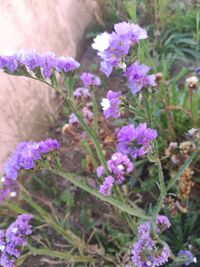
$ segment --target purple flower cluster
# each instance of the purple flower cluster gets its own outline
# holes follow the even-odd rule
[[[120,91],[116,92],[114,92],[111,90],[110,89],[107,93],[107,94],[106,98],[103,98],[101,104],[103,111],[104,115],[106,119],[110,117],[115,118],[119,118],[120,116],[120,107],[122,100],[120,99],[121,93]]]
[[[99,51],[98,54],[102,59],[101,66],[101,70],[109,77],[114,67],[122,68],[126,67],[124,60],[126,56],[127,56],[132,45],[136,43],[141,39],[146,39],[147,35],[146,31],[139,26],[140,25],[125,22],[114,24],[114,31],[110,34],[106,32],[99,35],[94,39],[94,43],[92,45],[93,48]]]
[[[197,261],[196,257],[194,257],[194,256],[190,251],[186,250],[180,250],[177,256],[183,259],[184,261],[184,266],[188,266],[192,263],[194,262],[195,264]]]
[[[52,53],[48,53],[40,54],[35,50],[22,50],[9,56],[0,56],[0,68],[10,72],[11,74],[15,71],[19,72],[20,74],[23,67],[24,67],[29,71],[35,72],[36,68],[40,68],[43,75],[45,79],[49,77],[51,73],[58,72],[62,72],[66,73],[74,70],[80,66],[79,62],[78,62],[74,59],[71,57],[57,57]]]
[[[81,97],[86,98],[90,98],[91,96],[91,95],[88,88],[84,88],[80,87],[76,89],[73,94],[75,96],[73,97],[79,98],[83,98]]]
[[[85,87],[88,88],[92,86],[99,86],[101,85],[101,81],[99,77],[95,76],[94,74],[88,73],[82,73],[81,77],[80,77]]]
[[[101,81],[100,78],[90,73],[82,73],[81,78],[82,81],[84,85],[84,87],[80,87],[75,90],[73,94],[79,103],[85,104],[85,99],[86,101],[86,106],[81,109],[81,113],[87,123],[89,123],[92,121],[93,117],[93,112],[91,111],[92,103],[93,102],[87,102],[89,99],[90,101],[91,95],[89,89],[91,87],[95,86],[99,86],[101,85]],[[72,113],[69,115],[68,124],[71,126],[79,124],[79,122],[75,114],[73,113]]]
[[[29,225],[31,218],[32,220],[32,215],[24,214],[22,214],[17,217],[16,221],[9,226],[6,230],[0,230],[0,265],[3,267],[14,267],[16,259],[19,258],[23,248],[27,243],[26,239],[28,235],[32,234],[32,228],[30,224]]]
[[[137,61],[127,68],[127,69],[124,73],[124,75],[128,77],[128,86],[131,90],[132,94],[136,94],[138,92],[144,87],[152,86],[156,86],[155,78],[156,80],[156,78],[155,74],[148,75],[146,74],[150,71],[150,67],[147,66],[143,64],[139,64],[139,62]]]
[[[55,150],[58,150],[60,146],[57,140],[51,139],[46,139],[48,140],[37,142],[22,142],[17,146],[16,150],[11,156],[5,163],[3,167],[4,173],[7,178],[11,179],[16,180],[17,178],[18,171],[22,168],[26,170],[28,170],[34,168],[34,163],[36,160],[40,160],[42,158],[42,154],[45,154]]]
[[[127,156],[117,152],[112,155],[111,159],[107,161],[107,165],[111,176],[106,177],[103,184],[102,184],[100,188],[100,192],[105,195],[110,195],[113,184],[120,184],[124,181],[125,177],[125,175],[131,173],[133,170],[133,164]],[[100,177],[105,175],[105,171],[103,166],[101,166],[97,168],[97,176]]]
[[[149,222],[145,222],[145,223],[139,225],[138,228],[138,237],[137,241],[133,244],[131,260],[133,264],[134,267],[144,267],[161,266],[167,262],[170,256],[170,250],[167,244],[166,244],[161,247],[156,240],[152,238],[152,233],[157,229],[153,229],[153,225]],[[169,226],[168,225],[169,222],[167,217],[159,215],[156,217],[156,228],[161,226],[161,225],[163,221],[162,229],[164,229]],[[158,226],[157,222],[160,222]],[[166,224],[167,221],[167,226]]]
[[[126,155],[129,155],[133,158],[142,157],[147,154],[148,154],[151,149],[151,144],[152,140],[156,138],[158,134],[156,130],[154,129],[147,128],[147,127],[146,123],[141,123],[135,128],[132,124],[125,126],[122,127],[117,134],[118,143],[117,146],[117,150],[122,153]]]
[[[17,183],[15,180],[10,179],[6,177],[2,177],[1,180],[0,198],[0,203],[3,203],[5,199],[7,199],[9,197],[16,197],[17,195],[18,188]]]
[[[158,215],[156,218],[156,224],[157,228],[155,229],[158,234],[169,228],[170,228],[171,225],[168,218],[166,216],[162,215]]]
[[[100,185],[99,192],[104,195],[107,196],[109,196],[111,194],[113,185],[114,183],[114,178],[111,176],[107,176],[104,181],[102,185]]]

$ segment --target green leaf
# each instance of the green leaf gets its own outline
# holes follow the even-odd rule
[[[109,196],[105,196],[97,191],[97,190],[85,184],[73,176],[73,174],[65,173],[63,173],[59,171],[53,170],[49,170],[55,174],[60,176],[66,179],[81,189],[87,192],[101,200],[106,202],[119,209],[120,210],[125,212],[131,215],[144,219],[148,219],[152,218],[144,214],[144,212],[140,209],[135,207],[135,209],[133,209],[129,206],[125,204],[114,199],[113,197]]]
[[[32,254],[44,256],[48,256],[50,257],[63,259],[67,261],[69,263],[79,263],[77,262],[86,263],[94,263],[95,260],[90,257],[81,255],[82,256],[75,255],[71,255],[71,254],[66,252],[56,251],[48,249],[37,249],[33,247],[29,246],[28,246]]]

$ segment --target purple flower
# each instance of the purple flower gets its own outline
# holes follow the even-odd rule
[[[124,181],[125,177],[123,177],[127,174],[131,173],[133,170],[133,164],[129,159],[127,156],[117,152],[112,155],[111,159],[107,161],[107,165],[112,178],[112,184],[120,184]],[[100,177],[105,175],[105,171],[103,166],[99,166],[96,171],[97,172],[97,176]],[[101,188],[100,186],[100,192],[101,190],[102,186]],[[107,180],[105,178],[105,180],[104,182]],[[104,185],[104,183],[102,184]]]
[[[80,87],[76,89],[73,94],[76,98],[82,98],[80,97],[89,98],[91,97],[91,95],[89,91],[88,88],[84,88]]]
[[[133,170],[133,164],[127,156],[122,154],[118,152],[112,155],[111,159],[107,161],[108,168],[110,172],[115,179],[115,183],[117,184],[121,184],[124,180],[125,179],[124,175],[131,173]]]
[[[42,68],[42,72],[44,76],[45,79],[48,78],[55,69],[57,65],[57,59],[54,53],[49,52],[47,53],[46,53],[41,56],[42,58],[40,66]]]
[[[0,56],[0,69],[4,68],[6,65],[6,61],[5,56]]]
[[[63,71],[61,72],[67,73],[79,67],[81,65],[76,60],[71,57],[57,57],[52,53],[50,52],[42,54],[39,53],[35,50],[21,50],[17,53],[12,54],[14,55],[8,56],[0,56],[0,68],[6,70],[7,70],[12,74],[15,70],[19,70],[18,66],[19,67],[24,67],[28,70],[32,72],[34,72],[38,66],[41,70],[41,72],[46,80],[52,73],[59,72]],[[23,75],[23,71],[22,74],[20,75]]]
[[[90,73],[82,73],[81,78],[82,81],[85,87],[88,88],[91,86],[99,86],[101,85],[101,81],[100,78]]]
[[[16,260],[20,255],[23,249],[23,247],[27,244],[26,237],[32,233],[32,228],[30,224],[29,225],[31,218],[32,220],[32,215],[24,214],[18,216],[15,222],[10,225],[7,229],[8,230],[0,230],[0,248],[1,254],[0,259],[0,263],[2,267],[14,267],[14,264]]]
[[[150,222],[146,222],[141,224],[138,226],[138,237],[141,239],[145,239],[150,237],[151,229],[151,224]]]
[[[17,63],[16,56],[14,55],[10,56],[6,56],[4,57],[5,61],[5,63],[4,67],[6,67],[10,72],[11,73],[12,73],[16,70],[18,66],[18,61]]]
[[[103,60],[100,64],[100,72],[101,70],[104,74],[105,73],[106,76],[109,77],[113,69],[113,67],[111,63],[104,61]]]
[[[124,60],[129,51],[129,50],[131,46],[131,41],[128,39],[126,39],[122,36],[115,34],[117,33],[113,33],[109,36],[111,37],[109,47],[103,52],[98,52],[98,54],[103,60],[101,63],[101,71],[103,71],[107,76],[108,77],[112,71],[113,68],[124,68]]]
[[[197,75],[200,75],[200,67],[199,67],[195,69]]]
[[[120,110],[119,110],[121,102],[122,102],[120,98],[121,94],[121,92],[120,91],[116,92],[114,92],[111,90],[109,90],[106,97],[108,98],[103,98],[101,104],[105,118],[113,117],[114,118],[119,118],[120,116]]]
[[[194,262],[195,264],[197,261],[196,257],[194,257],[194,256],[190,251],[186,250],[180,250],[178,254],[178,257],[182,258],[184,261],[184,263],[182,263],[186,266],[190,266],[189,265]]]
[[[90,123],[92,121],[93,117],[93,112],[86,106],[85,108],[84,106],[81,110],[82,115],[87,123]],[[79,122],[75,114],[73,113],[72,112],[69,116],[69,118],[68,122],[70,126],[71,126],[79,124]]]
[[[162,215],[158,215],[156,218],[156,226],[157,224],[156,232],[159,233],[160,233],[169,228],[170,228],[171,225],[168,218],[166,216]]]
[[[104,175],[105,174],[104,167],[102,165],[100,166],[96,169],[97,177],[100,177]]]
[[[134,265],[134,266],[141,267],[148,267],[153,266],[151,261],[150,260],[153,256],[153,249],[154,243],[152,239],[150,238],[145,239],[137,240],[133,245],[131,252],[131,260]]]
[[[166,245],[161,249],[157,251],[159,252],[156,252],[156,254],[153,259],[152,264],[152,266],[161,266],[167,262],[168,262],[169,258],[171,254],[171,253],[170,249],[168,245]]]
[[[70,57],[59,57],[57,60],[56,70],[59,72],[59,71],[63,71],[65,73],[72,71],[78,68],[79,68],[80,64],[80,63],[75,60],[74,58]]]
[[[22,167],[26,170],[28,170],[34,168],[34,162],[41,159],[41,154],[46,153],[48,153],[55,150],[58,150],[60,146],[57,140],[51,139],[47,139],[47,140],[39,142],[22,142],[17,146],[16,150],[11,156],[4,164],[3,169],[6,177],[10,179],[16,180],[18,172]]]
[[[107,176],[109,177],[106,177],[102,185],[100,185],[100,187],[99,192],[104,195],[107,196],[111,194],[112,189],[114,181],[114,178],[111,176]]]
[[[125,22],[120,22],[122,23],[115,24],[114,28],[116,33],[120,35],[128,38],[134,43],[139,43],[137,42],[141,39],[146,39],[148,37],[147,34],[146,30],[142,28],[138,25],[136,24],[132,24]]]
[[[76,124],[79,123],[79,122],[75,114],[73,113],[72,112],[69,116],[68,122],[70,126],[71,124],[71,126]]]
[[[20,65],[24,65],[28,67],[31,71],[35,70],[36,67],[39,67],[44,65],[44,58],[40,56],[36,50],[20,50],[17,54],[17,59],[20,64]]]
[[[93,117],[93,113],[88,107],[84,107],[83,109],[82,107],[82,114],[86,121],[86,122],[90,123],[88,122],[92,121]]]
[[[154,74],[148,75],[147,74],[149,71],[150,69],[151,68],[143,64],[139,64],[139,62],[137,61],[128,67],[124,74],[124,75],[128,77],[128,86],[131,90],[132,94],[136,94],[139,91],[144,87],[151,86],[156,86],[156,84],[155,80],[156,76]]]
[[[108,78],[111,73],[114,68],[122,68],[126,67],[125,62],[125,57],[127,56],[132,45],[136,43],[141,39],[146,39],[147,35],[146,31],[139,26],[139,25],[127,23],[128,22],[123,22],[114,25],[115,30],[110,35],[106,32],[99,35],[94,39],[94,43],[91,45],[94,49],[98,50],[98,54],[102,60],[100,70],[104,72]]]
[[[133,158],[142,157],[147,154],[148,154],[151,149],[151,144],[152,140],[156,138],[158,134],[156,130],[148,128],[147,127],[146,123],[141,123],[135,128],[132,124],[125,126],[122,127],[117,134],[118,143],[117,146],[117,150],[122,153],[128,155],[129,155]]]
[[[146,221],[148,222],[143,223],[138,226],[138,238],[134,244],[131,253],[131,260],[134,265],[135,266],[140,267],[144,267],[161,266],[167,262],[168,262],[171,253],[169,248],[167,244],[160,246],[160,243],[158,246],[158,241],[155,239],[153,239],[153,231],[154,231],[152,223],[150,221]],[[157,219],[162,218],[158,214]]]
[[[44,154],[54,151],[58,150],[60,147],[60,145],[58,141],[54,139],[49,138],[49,139],[44,140],[46,141],[41,141],[37,144],[39,153]]]
[[[124,181],[125,177],[123,177],[127,174],[131,173],[133,170],[133,164],[127,156],[117,152],[112,155],[111,159],[107,161],[107,164],[109,171],[114,178],[114,182],[117,184],[121,184]],[[105,173],[103,166],[101,166],[97,168],[97,176],[100,177],[104,175]]]
[[[2,177],[1,180],[0,198],[0,204],[4,202],[3,201],[9,197],[16,197],[18,189],[18,187],[16,181],[8,178],[6,177]]]

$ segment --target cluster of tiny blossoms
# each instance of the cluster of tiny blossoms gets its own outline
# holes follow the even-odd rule
[[[91,97],[90,88],[92,91],[94,86],[98,87],[101,86],[101,82],[100,78],[91,73],[82,73],[81,78],[84,87],[78,87],[73,93],[74,97],[76,98],[77,102],[80,102],[80,104],[85,104],[85,106],[81,109],[81,113],[87,123],[89,123],[92,121],[93,117],[93,113],[91,109],[92,107]],[[72,113],[69,115],[68,124],[71,126],[78,124],[79,122],[75,114],[73,113]]]
[[[114,25],[114,29],[115,31],[110,34],[106,32],[99,35],[94,39],[94,43],[91,45],[94,49],[98,50],[98,54],[102,59],[100,70],[105,73],[108,78],[114,68],[121,68],[124,70],[124,74],[128,79],[128,86],[131,90],[132,94],[135,94],[145,87],[156,86],[155,78],[156,79],[155,74],[147,75],[151,68],[147,66],[136,61],[127,68],[126,59],[129,53],[131,46],[139,42],[139,40],[148,38],[146,31],[136,24],[124,22],[122,22]]]
[[[182,261],[184,265],[184,266],[188,266],[192,263],[197,263],[197,258],[195,257],[194,256],[191,251],[187,250],[180,250],[177,256],[178,256],[178,258],[182,259]]]
[[[80,66],[79,62],[78,62],[74,59],[71,57],[56,57],[55,54],[50,52],[42,54],[39,53],[35,50],[22,50],[18,52],[8,56],[0,56],[0,69],[2,69],[7,72],[14,74],[23,75],[24,69],[25,67],[25,70],[31,72],[35,72],[39,69],[41,70],[41,74],[45,79],[49,77],[52,73],[59,72],[61,72],[66,73],[74,70]]]
[[[125,126],[124,126],[118,131],[117,136],[118,143],[117,144],[117,150],[122,153],[128,155],[129,155],[133,158],[142,157],[147,154],[148,154],[151,149],[151,144],[152,140],[156,138],[158,134],[156,129],[147,128],[147,127],[146,123],[141,123],[136,127],[132,124]]]
[[[30,169],[34,168],[35,162],[35,161],[40,160],[42,159],[42,155],[59,149],[60,145],[57,140],[51,139],[46,139],[46,140],[38,142],[22,142],[18,144],[15,151],[10,157],[4,164],[3,169],[4,173],[4,177],[0,179],[2,183],[0,193],[0,202],[1,202],[10,195],[12,197],[16,196],[17,185],[16,181],[18,173],[21,169],[29,170]]]
[[[131,90],[132,94],[135,94],[141,90],[142,88],[152,86],[156,86],[156,82],[155,81],[156,77],[155,74],[147,75],[151,68],[143,64],[139,64],[139,62],[137,61],[130,65],[124,73],[124,77],[125,75],[128,79],[128,86]]]
[[[170,227],[170,223],[167,217],[162,215],[158,215],[156,218],[156,224],[155,222],[156,227],[154,227],[152,223],[148,221],[139,225],[138,228],[138,239],[133,245],[131,253],[131,260],[134,267],[154,267],[161,266],[167,262],[168,262],[170,255],[170,250],[167,244],[160,244],[156,238],[156,234],[159,234],[165,230]]]
[[[128,86],[131,90],[132,94],[139,92],[142,88],[156,85],[155,80],[155,74],[148,75],[149,69],[151,68],[136,61],[127,68],[126,60],[132,45],[138,43],[140,39],[146,39],[147,35],[146,31],[137,25],[124,22],[113,25],[115,31],[110,34],[106,32],[99,35],[94,39],[93,48],[99,51],[98,54],[102,59],[101,65],[101,69],[108,77],[114,68],[123,68],[123,75],[128,78]],[[128,159],[128,155],[132,158],[142,157],[150,153],[152,140],[156,138],[158,134],[156,130],[147,127],[146,123],[142,123],[135,127],[132,125],[128,125],[121,128],[117,133],[117,152],[113,156],[119,158],[123,158],[128,162],[132,162]],[[121,111],[123,106],[123,100],[121,91],[115,91],[109,90],[107,93],[106,98],[103,98],[101,104],[105,119],[112,118],[118,119],[121,115]],[[100,187],[100,192],[105,195],[110,195],[114,183],[122,183],[124,180],[124,174],[130,173],[124,166],[117,162],[115,167],[119,173],[120,172],[119,168],[123,167],[123,173],[118,178],[109,163],[113,161],[112,157],[107,163],[110,175],[106,177],[103,183]],[[97,175],[101,176],[105,173],[102,165],[97,170]]]
[[[122,102],[123,101],[119,98],[121,97],[121,93],[120,91],[116,92],[114,92],[111,90],[110,89],[107,93],[107,94],[106,98],[103,98],[101,104],[103,111],[103,113],[106,119],[111,117],[117,119],[115,118],[119,118],[121,114],[120,110],[120,106]]]
[[[115,68],[125,68],[126,66],[125,59],[128,54],[130,49],[132,45],[138,43],[142,39],[146,39],[147,35],[146,31],[139,26],[140,25],[124,22],[114,25],[114,31],[110,34],[105,32],[97,36],[94,40],[92,47],[98,51],[98,55],[100,56],[102,60],[100,68],[101,72],[102,71],[109,77],[114,67]]]
[[[26,239],[28,235],[32,234],[32,228],[30,224],[29,225],[31,218],[32,220],[32,215],[24,214],[22,214],[17,217],[16,221],[9,226],[6,230],[0,230],[0,265],[3,267],[14,267],[16,259],[19,258],[23,248],[27,243]]]
[[[43,141],[37,142],[22,142],[17,145],[16,150],[11,156],[4,164],[3,169],[5,176],[10,179],[16,180],[18,172],[22,167],[26,170],[28,170],[34,168],[34,161],[42,159],[42,154],[46,154],[52,151],[57,150],[58,150],[60,146],[57,140],[53,139],[48,139]]]
[[[110,173],[110,175],[106,177],[103,183],[100,187],[100,193],[101,193],[107,196],[111,194],[112,188],[114,184],[120,184],[124,181],[125,177],[123,177],[127,174],[131,173],[133,170],[133,164],[127,156],[117,152],[112,155],[111,159],[107,161],[107,165]],[[105,175],[105,171],[103,166],[101,166],[97,168],[97,175],[98,177],[102,177]]]

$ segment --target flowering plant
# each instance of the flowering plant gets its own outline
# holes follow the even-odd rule
[[[114,25],[114,31],[110,33],[104,32],[96,37],[92,45],[101,60],[100,69],[108,78],[116,71],[126,82],[129,89],[121,90],[113,88],[108,91],[101,102],[101,110],[97,98],[96,93],[102,85],[101,79],[94,74],[85,72],[80,76],[82,87],[74,88],[74,72],[80,65],[74,58],[57,57],[52,53],[40,54],[34,50],[21,51],[12,55],[0,57],[0,68],[8,74],[27,77],[47,84],[62,96],[71,112],[66,129],[78,128],[83,131],[80,136],[84,137],[84,143],[90,156],[93,168],[93,174],[95,182],[93,186],[87,184],[84,178],[75,174],[63,172],[57,154],[61,146],[58,141],[51,139],[39,142],[23,142],[18,145],[15,151],[5,163],[3,169],[2,187],[0,198],[2,203],[6,203],[13,209],[12,202],[8,201],[11,197],[19,198],[24,196],[24,201],[36,210],[41,220],[45,219],[56,231],[64,236],[80,252],[80,257],[67,255],[63,252],[49,252],[44,249],[36,249],[29,244],[28,248],[35,254],[57,257],[68,261],[96,263],[96,258],[91,256],[89,247],[78,237],[69,231],[65,231],[58,223],[53,220],[47,212],[37,205],[20,181],[20,175],[24,174],[33,169],[37,170],[46,169],[50,173],[64,178],[74,185],[87,192],[106,203],[108,203],[116,209],[133,235],[132,247],[129,258],[125,261],[124,266],[145,267],[162,266],[167,263],[183,264],[188,265],[196,260],[192,252],[184,248],[184,244],[177,255],[167,242],[163,232],[170,231],[171,224],[166,214],[161,216],[167,195],[180,178],[186,171],[199,152],[199,146],[194,146],[190,152],[178,161],[182,163],[176,174],[167,182],[163,168],[162,158],[160,158],[158,137],[159,133],[154,120],[153,107],[154,90],[159,86],[156,75],[150,72],[151,68],[138,61],[135,57],[133,48],[137,46],[140,41],[147,38],[147,32],[137,24],[122,22]],[[137,164],[141,161],[146,161],[156,169],[155,183],[159,192],[158,200],[151,205],[144,201],[141,206],[130,200],[123,190],[124,184],[128,187],[137,168]],[[7,231],[2,231],[0,245],[2,266],[12,266],[21,253],[17,246],[27,244],[24,240],[25,236],[31,234],[30,228],[27,224],[28,215],[21,215],[14,224],[18,225],[10,226]],[[100,127],[109,120],[113,121],[123,117],[122,124],[112,130],[115,137],[115,145],[105,148],[100,135]],[[134,107],[133,97],[138,101],[139,105]],[[10,239],[14,239],[12,249],[10,249]],[[168,150],[169,157],[171,155],[172,145]],[[128,119],[133,118],[134,122]],[[88,249],[83,249],[84,245]],[[33,217],[37,220],[37,216]],[[16,234],[20,233],[20,237]]]

